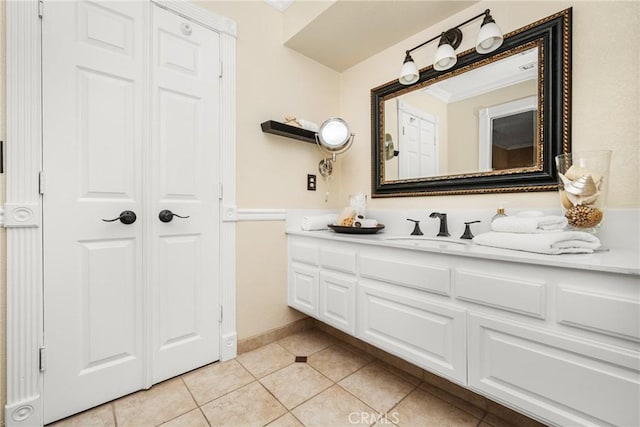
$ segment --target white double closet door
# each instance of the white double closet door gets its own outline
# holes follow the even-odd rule
[[[219,34],[145,1],[54,1],[45,3],[43,26],[43,126],[44,344],[46,355],[43,378],[44,419],[47,423],[94,406],[219,359],[219,224],[219,107]],[[177,214],[168,222],[161,221],[159,213],[165,209]],[[134,223],[130,214],[109,223],[127,210],[137,215]]]

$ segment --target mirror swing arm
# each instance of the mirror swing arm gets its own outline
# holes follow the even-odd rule
[[[328,153],[331,157],[324,158],[319,162],[318,169],[323,178],[329,177],[333,171],[333,164],[336,160],[336,156],[348,150],[351,146],[354,140],[355,134],[351,133],[348,125],[346,121],[340,118],[331,118],[322,123],[315,135],[316,144],[320,151]]]
[[[460,54],[455,64],[445,72],[439,71],[432,66],[425,67],[418,72],[419,78],[413,83],[394,80],[371,90],[372,176],[372,197],[424,196],[508,192],[557,191],[557,173],[553,159],[556,155],[570,152],[571,38],[571,7],[505,35],[502,45],[491,53],[487,54],[471,49]],[[537,164],[531,167],[456,174],[394,180],[385,180],[385,102],[407,93],[422,89],[432,84],[536,47],[538,48],[538,113],[536,154]],[[409,57],[410,52],[435,39],[435,38],[406,52]],[[485,15],[488,11],[468,21]],[[401,76],[405,70],[405,62]]]

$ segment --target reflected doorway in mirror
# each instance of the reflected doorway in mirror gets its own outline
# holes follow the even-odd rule
[[[541,147],[536,143],[538,139],[537,124],[538,102],[537,95],[481,109],[479,115],[479,160],[478,167],[480,171],[500,170],[535,166],[539,155],[538,151]]]

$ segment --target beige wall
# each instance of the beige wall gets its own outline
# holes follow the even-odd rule
[[[260,1],[224,2],[201,2],[201,5],[238,23],[237,64],[237,198],[239,208],[336,208],[348,203],[343,195],[361,191],[370,193],[370,89],[397,77],[405,50],[489,7],[498,24],[507,32],[567,7],[574,5],[573,57],[573,149],[609,148],[614,151],[612,163],[610,205],[616,207],[638,207],[639,102],[638,73],[638,2],[509,2],[481,3],[339,74],[281,45],[284,20],[281,14]],[[237,235],[237,318],[239,339],[247,338],[299,319],[300,314],[286,307],[286,254],[284,226],[281,222],[240,222]],[[317,173],[319,154],[313,145],[261,133],[260,122],[271,119],[280,119],[289,114],[317,122],[336,115],[344,117],[357,135],[353,148],[341,157],[330,185],[319,179],[318,192],[306,192],[306,173]],[[493,207],[506,198],[509,207],[557,207],[556,193],[525,194],[376,199],[369,203],[373,208],[466,207]],[[1,286],[0,321],[5,325],[4,229],[0,233]],[[2,359],[2,402],[5,395],[4,377],[6,361],[4,345],[5,326],[0,327]],[[5,107],[3,82],[0,92],[0,135],[4,137]],[[4,72],[4,23],[0,32],[1,68]],[[421,50],[420,59],[433,57],[435,43]],[[466,34],[459,52],[471,47],[473,36]],[[0,181],[0,195],[4,198],[4,182]],[[323,200],[327,189],[330,193],[328,204]],[[615,49],[610,48],[612,39],[616,41]]]
[[[283,15],[261,1],[198,1],[199,5],[234,20],[238,24],[237,55],[237,199],[239,208],[282,208],[301,207],[316,208],[324,205],[324,193],[328,190],[336,195],[339,190],[339,168],[329,188],[322,179],[318,179],[319,187],[317,192],[306,192],[306,173],[317,173],[317,164],[321,157],[317,148],[312,144],[262,133],[260,123],[270,119],[283,121],[285,116],[290,115],[320,123],[324,120],[339,114],[339,74],[282,45]],[[330,203],[337,202],[335,197],[330,199]]]
[[[237,55],[237,204],[240,209],[256,208],[334,208],[345,204],[340,195],[340,166],[336,167],[332,179],[328,182],[321,179],[317,169],[321,154],[313,144],[262,133],[260,123],[270,119],[282,121],[289,114],[319,123],[328,118],[339,115],[339,74],[282,45],[284,23],[282,14],[261,1],[198,2],[215,13],[232,19],[238,24]],[[286,243],[283,222],[239,222],[237,226],[237,328],[239,340],[255,336],[303,317],[300,313],[286,306]],[[306,176],[309,172],[317,175],[318,189],[315,193],[306,190]],[[328,204],[324,200],[326,191],[330,193]]]
[[[397,78],[405,50],[418,44],[490,7],[497,24],[506,33],[573,5],[572,122],[573,151],[605,148],[613,150],[609,207],[639,207],[639,117],[639,18],[640,2],[584,1],[562,2],[545,1],[531,2],[520,1],[499,2],[482,2],[358,64],[341,74],[341,113],[350,120],[359,140],[345,156],[343,167],[343,190],[345,194],[364,189],[370,191],[370,142],[370,109],[370,89]],[[487,195],[373,199],[369,206],[373,208],[418,208],[422,207],[453,208],[493,208],[506,200],[508,208],[527,207],[558,207],[557,193],[552,192]],[[438,45],[434,42],[426,46],[413,55],[419,67],[425,67],[433,56]],[[477,32],[476,24],[464,27],[464,39],[458,52],[472,48]],[[615,39],[615,49],[611,44]]]

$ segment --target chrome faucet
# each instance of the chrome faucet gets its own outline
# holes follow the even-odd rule
[[[450,235],[448,231],[447,220],[447,214],[445,213],[434,212],[429,215],[430,218],[439,218],[440,222],[440,226],[439,233],[436,235],[439,237],[449,237]]]

